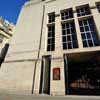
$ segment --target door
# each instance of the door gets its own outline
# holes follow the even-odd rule
[[[50,56],[46,56],[42,58],[42,62],[41,73],[40,86],[40,93],[46,94],[50,94],[50,73],[51,65],[51,61]]]

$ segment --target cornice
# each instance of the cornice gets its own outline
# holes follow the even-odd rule
[[[36,5],[37,4],[45,2],[43,3],[49,3],[57,0],[30,0],[26,2],[23,7],[28,7],[32,5]]]
[[[30,0],[26,2],[23,7],[29,7],[29,6],[38,4],[43,2],[44,1],[46,0]]]

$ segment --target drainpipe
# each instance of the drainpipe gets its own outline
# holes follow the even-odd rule
[[[35,62],[35,66],[34,70],[33,79],[32,89],[32,93],[33,95],[35,81],[36,69],[37,63],[39,58],[41,46],[42,38],[43,26],[44,18],[45,6],[44,4],[43,6],[43,13],[42,18],[41,29],[40,38],[39,47],[38,56]]]

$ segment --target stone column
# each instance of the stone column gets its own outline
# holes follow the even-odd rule
[[[35,81],[34,86],[33,90],[34,88],[33,93],[34,94],[38,95],[39,93],[40,85],[40,81],[41,69],[41,60],[38,60],[36,66],[36,70],[35,74],[36,72],[35,76],[35,80],[32,81],[34,82]]]
[[[61,21],[60,13],[58,10],[56,13],[55,28],[55,51],[52,55],[51,64],[51,79],[50,90],[50,94],[53,95],[65,95],[65,85],[64,70],[64,64],[63,55],[62,51],[63,53],[62,48],[62,36],[61,27],[61,23],[60,19]],[[53,80],[53,69],[56,68],[60,68],[60,80]]]

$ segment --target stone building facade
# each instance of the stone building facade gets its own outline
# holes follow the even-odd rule
[[[1,17],[0,18],[0,65],[1,65],[5,57],[6,51],[7,53],[7,48],[9,47],[9,43],[13,34],[14,28],[14,24],[9,22]]]
[[[99,73],[100,69],[99,67],[100,63],[100,58],[99,54],[100,50],[100,0],[31,0],[26,2],[22,8],[11,43],[10,47],[5,60],[1,67],[0,72],[0,90],[5,91],[26,94],[40,94],[59,95],[78,94],[100,95],[100,77]]]

